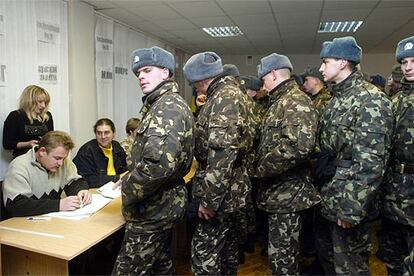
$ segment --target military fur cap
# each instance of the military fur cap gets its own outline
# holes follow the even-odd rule
[[[276,53],[273,53],[269,55],[262,58],[260,64],[257,66],[258,70],[258,76],[260,79],[267,74],[273,70],[275,70],[287,68],[291,71],[293,70],[293,67],[288,57],[284,55],[280,55]]]
[[[232,76],[237,77],[241,76],[240,75],[240,73],[236,65],[232,64],[224,64],[223,67],[223,74]]]
[[[399,64],[397,64],[393,66],[392,69],[391,75],[393,80],[396,82],[400,82],[403,76],[403,71],[402,73],[401,65]]]
[[[199,53],[192,56],[186,63],[183,68],[184,74],[186,78],[190,84],[203,80],[215,77],[223,72],[223,67],[221,58],[217,54],[213,52],[202,52],[204,53]]]
[[[396,49],[396,58],[397,62],[401,63],[401,60],[407,57],[414,57],[414,36],[403,39],[399,42]]]
[[[250,89],[256,91],[260,90],[263,85],[263,82],[258,78],[254,76],[247,75],[245,76],[241,76],[241,78],[246,89]]]
[[[143,67],[148,66],[156,66],[162,68],[167,68],[170,72],[170,76],[174,75],[175,63],[175,59],[173,55],[169,52],[159,47],[155,47],[149,48],[145,48],[137,49],[132,52],[132,71],[136,74],[137,70]]]
[[[332,58],[343,59],[354,62],[355,64],[359,64],[361,59],[362,51],[361,47],[357,43],[354,37],[350,36],[346,36],[348,37],[335,38],[331,41],[326,41],[322,44],[322,48],[320,54],[320,58]]]
[[[304,78],[303,79],[308,76],[314,77],[317,78],[322,81],[324,80],[323,76],[319,70],[319,68],[315,67],[309,67],[300,75]]]

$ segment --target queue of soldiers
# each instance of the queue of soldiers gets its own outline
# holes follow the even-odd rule
[[[132,70],[137,77],[144,96],[140,122],[126,133],[133,133],[131,153],[111,155],[123,151],[119,144],[112,141],[115,128],[109,119],[100,119],[93,128],[98,138],[84,145],[73,162],[66,158],[74,143],[67,134],[51,130],[25,154],[12,160],[3,185],[3,201],[9,214],[18,216],[37,215],[32,210],[45,211],[73,210],[91,202],[91,195],[86,188],[98,185],[97,179],[112,179],[122,189],[122,212],[126,222],[124,238],[112,272],[116,275],[145,274],[175,274],[170,247],[173,226],[190,211],[186,206],[193,206],[197,219],[191,246],[191,268],[194,275],[236,275],[241,250],[254,251],[255,208],[264,211],[267,217],[268,233],[267,253],[272,273],[276,275],[296,275],[300,273],[299,257],[302,237],[309,233],[324,273],[328,275],[338,274],[369,275],[368,259],[372,248],[373,221],[381,220],[378,257],[385,263],[390,275],[411,274],[414,269],[414,185],[414,36],[401,40],[396,47],[396,65],[392,73],[399,71],[398,85],[392,82],[396,77],[392,74],[387,94],[366,80],[358,66],[361,60],[362,50],[353,37],[341,37],[322,43],[320,67],[310,67],[303,73],[304,83],[300,86],[293,76],[293,65],[287,56],[275,53],[263,57],[258,65],[257,76],[242,76],[235,65],[224,65],[216,53],[208,51],[192,55],[183,68],[185,78],[197,93],[197,117],[193,116],[186,102],[179,94],[180,89],[173,79],[175,67],[174,55],[159,47],[137,49],[132,54]],[[191,167],[193,159],[197,160],[197,169],[189,195],[183,179]],[[114,171],[105,178],[94,175],[97,170],[106,172]],[[59,199],[63,190],[69,196],[65,199]]]

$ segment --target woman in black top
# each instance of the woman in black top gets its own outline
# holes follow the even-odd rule
[[[10,112],[4,123],[3,134],[3,147],[7,150],[13,150],[13,156],[16,157],[25,153],[32,147],[37,144],[42,136],[49,131],[54,130],[52,114],[48,110],[50,101],[50,97],[47,91],[41,87],[34,85],[30,85],[25,88],[20,98],[19,105],[19,109]]]

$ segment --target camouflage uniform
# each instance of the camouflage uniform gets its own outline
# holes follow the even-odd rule
[[[273,273],[279,275],[298,273],[297,257],[299,248],[300,212],[318,203],[320,198],[311,182],[308,167],[306,161],[314,146],[318,115],[309,97],[301,91],[294,79],[289,79],[279,85],[270,92],[270,106],[263,120],[262,131],[258,151],[257,177],[261,180],[257,198],[257,203],[259,208],[269,213],[269,244],[268,253]]]
[[[246,205],[246,199],[250,189],[250,183],[246,169],[242,162],[246,152],[250,149],[253,139],[253,130],[251,126],[251,118],[246,104],[247,96],[239,88],[233,76],[219,76],[212,81],[207,92],[207,102],[200,111],[196,124],[195,134],[196,138],[195,156],[200,165],[193,188],[193,196],[199,200],[201,205],[215,211],[215,217],[209,221],[199,219],[195,233],[192,240],[192,270],[195,275],[203,275],[207,274],[222,275],[237,274],[237,238],[235,234],[235,227],[238,227],[235,212]]]
[[[332,96],[331,92],[325,87],[323,87],[318,93],[314,95],[310,95],[310,97],[315,107],[319,113],[321,116],[323,112],[323,111],[329,102],[331,100]]]
[[[414,275],[414,247],[411,251],[409,256],[405,258],[404,263],[404,276]]]
[[[193,157],[194,144],[193,131],[193,117],[188,106],[178,93],[178,85],[171,81],[164,81],[146,97],[141,113],[143,119],[137,130],[137,137],[132,148],[132,170],[122,184],[122,211],[126,221],[126,229],[124,241],[116,262],[113,273],[119,275],[134,274],[174,274],[170,253],[171,227],[186,214],[187,195],[183,179],[190,167]]]
[[[126,154],[127,154],[126,161],[128,168],[132,164],[131,153],[132,147],[134,140],[131,136],[128,136],[120,143]]]
[[[411,250],[414,246],[414,146],[413,142],[414,132],[414,82],[407,82],[404,77],[401,81],[402,85],[402,90],[393,98],[395,121],[395,129],[392,152],[390,160],[389,173],[384,185],[383,215],[384,219],[382,225],[383,229],[380,233],[380,245],[378,255],[386,264],[389,274],[400,275],[403,273],[403,259],[408,256]]]
[[[378,190],[383,178],[389,154],[393,125],[391,103],[384,94],[373,85],[365,81],[360,71],[355,71],[340,83],[332,86],[334,96],[326,108],[320,122],[319,142],[322,151],[333,152],[336,157],[335,163],[336,171],[332,179],[322,185],[321,190],[322,199],[321,204],[322,223],[314,223],[317,227],[316,246],[320,260],[327,274],[368,274],[368,259],[371,246],[370,240],[371,222],[378,214]],[[350,229],[344,229],[336,224],[338,219],[351,223],[354,227]]]

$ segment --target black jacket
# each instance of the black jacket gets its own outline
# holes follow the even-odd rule
[[[105,156],[96,139],[93,139],[82,146],[73,160],[78,169],[78,173],[86,179],[90,188],[98,188],[110,181],[116,182],[119,178],[119,174],[121,174],[127,170],[126,155],[119,142],[112,140],[113,154],[113,158],[116,175],[112,176],[108,176],[107,173],[108,158]]]

